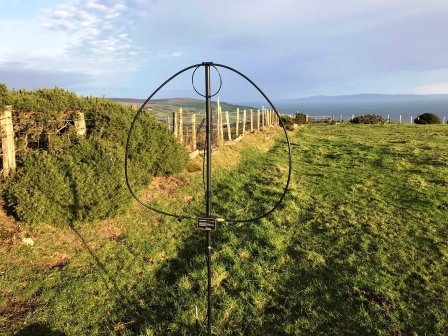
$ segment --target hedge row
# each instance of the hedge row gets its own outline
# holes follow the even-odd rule
[[[4,84],[0,89],[0,104],[12,104],[15,121],[31,116],[34,122],[42,122],[37,132],[32,127],[27,134],[30,138],[35,135],[48,140],[45,146],[37,148],[25,145],[22,151],[18,153],[18,172],[8,181],[2,185],[2,193],[7,205],[17,216],[20,220],[30,223],[45,223],[67,224],[109,218],[125,212],[129,207],[131,198],[124,181],[124,148],[128,131],[134,113],[130,109],[109,100],[95,97],[79,97],[72,93],[59,88],[30,91],[6,91]],[[183,169],[188,159],[187,152],[169,133],[165,126],[158,123],[151,114],[143,114],[136,125],[130,147],[129,160],[132,187],[137,190],[148,184],[155,175],[175,173]],[[74,135],[74,126],[69,123],[64,132],[54,134],[55,124],[47,121],[64,119],[72,111],[84,112],[87,121],[87,135],[84,139]],[[51,142],[48,135],[53,132]]]

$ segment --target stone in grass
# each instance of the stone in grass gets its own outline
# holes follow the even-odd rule
[[[26,245],[27,246],[32,246],[30,247],[34,246],[34,240],[32,238],[28,237],[24,237],[23,239],[22,237],[22,244]]]

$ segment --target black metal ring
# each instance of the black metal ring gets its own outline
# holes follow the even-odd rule
[[[266,217],[276,210],[283,200],[289,188],[291,178],[292,168],[292,161],[291,146],[285,125],[280,115],[277,110],[273,104],[267,96],[252,80],[245,75],[239,71],[229,66],[224,65],[215,63],[214,65],[227,69],[239,75],[253,85],[257,90],[266,100],[270,105],[278,117],[280,124],[283,129],[285,135],[288,151],[289,165],[287,181],[282,194],[277,202],[272,209],[261,215],[257,217],[249,219],[226,219],[225,221],[229,223],[241,223],[254,222]]]
[[[182,215],[165,212],[150,206],[143,202],[136,194],[132,189],[130,184],[128,170],[128,158],[130,141],[134,127],[136,122],[143,110],[146,105],[156,93],[160,91],[164,86],[179,75],[186,71],[199,66],[202,64],[197,64],[185,68],[179,71],[168,79],[157,88],[145,101],[135,115],[132,121],[128,134],[126,143],[125,154],[125,181],[128,188],[131,194],[136,201],[146,208],[154,211],[161,214],[177,218],[178,219],[195,219],[196,217]]]
[[[203,63],[201,64],[196,64],[183,69],[179,71],[164,82],[147,98],[135,115],[128,133],[125,151],[125,182],[131,194],[136,200],[139,203],[143,206],[158,213],[174,217],[179,220],[186,219],[196,219],[197,217],[169,213],[152,207],[146,204],[138,198],[136,194],[132,189],[130,185],[128,173],[128,157],[130,140],[134,126],[139,116],[143,111],[143,109],[153,96],[172,80],[179,75],[188,70],[195,68],[194,72],[201,66],[208,64],[214,67],[218,72],[220,79],[220,86],[218,91],[212,97],[218,93],[221,88],[222,84],[221,76],[216,67],[221,67],[234,72],[242,77],[252,84],[270,105],[279,118],[280,125],[283,129],[287,143],[289,160],[289,167],[287,181],[283,192],[279,199],[272,209],[258,217],[249,219],[226,219],[225,221],[229,223],[254,222],[270,215],[282,202],[288,190],[290,182],[292,169],[292,160],[291,147],[285,125],[279,113],[273,104],[262,90],[249,78],[237,70],[226,65],[209,63]],[[207,97],[201,94],[195,89],[196,92],[203,97]]]
[[[201,63],[203,64],[198,65],[194,71],[193,70],[192,79],[192,86],[195,92],[199,95],[205,98],[207,98],[207,96],[200,93],[196,88],[194,84],[194,76],[198,68],[205,65],[205,63]],[[222,78],[220,73],[216,66],[215,66],[212,64],[210,64],[217,72],[219,76],[220,82],[219,88],[218,88],[217,92],[210,96],[209,98],[213,97],[219,93],[222,87]]]

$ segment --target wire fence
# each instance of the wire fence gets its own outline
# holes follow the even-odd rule
[[[17,156],[29,149],[38,150],[47,150],[55,136],[62,136],[74,133],[79,136],[85,135],[90,127],[100,119],[94,118],[85,118],[83,113],[79,112],[73,113],[73,118],[67,118],[44,120],[31,120],[37,116],[32,114],[21,116],[13,113],[12,107],[8,107],[1,115],[1,130],[2,142],[1,157],[3,176],[7,177],[10,171],[14,171],[16,167],[15,161]],[[219,146],[236,142],[249,132],[260,131],[267,127],[279,126],[279,121],[273,110],[264,109],[258,110],[242,110],[238,108],[234,111],[222,111],[219,105],[212,115],[213,122],[212,129],[212,145]],[[204,149],[205,137],[205,111],[190,112],[184,113],[182,107],[175,111],[161,113],[145,110],[144,113],[151,113],[160,123],[165,125],[174,138],[188,149],[195,156],[199,150]]]
[[[346,114],[332,115],[312,115],[300,113],[304,115],[307,123],[329,123],[346,122],[350,122],[359,117],[363,117],[368,114],[351,114],[351,116]],[[393,116],[390,114],[385,115],[376,115],[381,118],[386,123],[410,124],[414,124],[415,120],[419,120],[419,116],[414,117],[413,115],[401,115],[403,114]],[[448,117],[443,115],[440,119],[442,124],[448,124]]]
[[[223,111],[219,105],[212,115],[212,123],[211,127],[212,139],[212,146],[218,146],[231,144],[240,140],[245,134],[263,130],[268,127],[280,126],[278,117],[273,110],[263,108],[258,110],[250,109],[242,109],[238,108],[233,111]],[[184,113],[182,107],[178,110],[170,115],[156,116],[160,123],[164,123],[168,129],[178,141],[186,146],[191,151],[204,148],[206,134],[205,123],[206,117],[205,112],[191,113]]]

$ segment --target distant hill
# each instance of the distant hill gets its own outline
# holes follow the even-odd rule
[[[189,98],[168,98],[166,99],[152,99],[145,107],[152,109],[155,113],[160,112],[168,112],[178,110],[181,106],[185,112],[205,112],[205,100]],[[139,109],[145,101],[144,99],[124,98],[109,98],[112,100],[129,106],[133,104],[137,105]],[[235,111],[238,107],[242,110],[247,109],[256,109],[255,107],[233,104],[225,102],[220,102],[221,107],[223,111]],[[212,101],[212,109],[216,108],[216,101]]]

